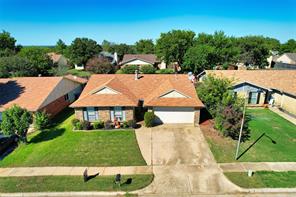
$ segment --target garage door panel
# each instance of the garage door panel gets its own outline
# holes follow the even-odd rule
[[[154,112],[157,117],[156,121],[160,123],[193,123],[194,121],[194,108],[164,108],[156,107],[155,109],[154,107]]]

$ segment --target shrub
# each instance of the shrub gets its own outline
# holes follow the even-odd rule
[[[138,71],[138,66],[136,65],[129,65],[125,66],[125,67],[121,69],[124,74],[134,74],[137,69]]]
[[[83,130],[83,127],[82,122],[78,121],[78,123],[77,121],[75,125],[73,125],[75,130]]]
[[[84,121],[86,120],[82,121],[81,120],[82,129],[85,130],[90,130],[91,129],[91,125],[89,121]]]
[[[146,127],[153,127],[154,125],[154,121],[155,117],[154,112],[146,112],[144,116],[144,122]]]
[[[161,70],[156,70],[156,74],[174,74],[174,69],[159,69]]]
[[[126,121],[125,120],[122,124],[122,127],[125,128],[129,128],[128,122]]]
[[[50,120],[49,119],[49,115],[45,112],[36,112],[34,116],[34,125],[35,129],[40,130],[41,130],[45,129],[49,127]]]
[[[156,68],[153,67],[153,65],[142,65],[140,69],[141,73],[146,74],[154,74],[156,72]]]
[[[108,120],[104,122],[104,125],[105,129],[111,129],[112,127],[112,121],[110,120]]]
[[[78,122],[79,124],[80,120],[75,118],[76,119],[72,119],[71,122],[73,127],[75,127]]]
[[[102,121],[97,121],[99,122],[94,122],[93,124],[93,128],[96,129],[100,129],[104,128],[104,122]]]
[[[135,128],[136,126],[136,121],[134,120],[129,120],[127,123],[130,128]]]
[[[116,74],[123,74],[125,73],[121,70],[123,69],[120,69],[116,71]]]

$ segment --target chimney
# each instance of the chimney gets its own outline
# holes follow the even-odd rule
[[[135,70],[135,80],[138,80],[138,70]]]
[[[114,60],[116,63],[117,65],[118,63],[118,57],[117,52],[114,52],[114,56],[113,54],[114,58]]]

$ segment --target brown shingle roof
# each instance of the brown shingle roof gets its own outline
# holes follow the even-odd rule
[[[140,59],[138,60],[142,60],[151,64],[155,64],[156,62],[160,62],[159,61],[156,56],[157,55],[151,54],[125,54],[123,57],[123,59],[121,63],[119,64],[124,64],[133,60]]]
[[[61,77],[24,77],[20,78],[0,79],[0,112],[10,107],[14,104],[16,104],[30,111],[37,111],[40,107],[43,102],[57,85],[63,78]]]
[[[70,74],[65,76],[64,77],[64,78],[77,82],[82,84],[86,84],[88,80],[84,78],[78,77]]]
[[[270,89],[274,89],[295,95],[296,95],[296,70],[207,70],[206,73],[229,78],[229,79],[233,79],[235,84],[238,84],[243,82],[247,82],[266,88]]]
[[[144,99],[144,106],[157,106],[190,107],[203,107],[202,103],[197,96],[195,90],[194,86],[188,79],[187,75],[159,75],[155,74],[147,75],[141,75],[140,79],[136,80],[134,79],[134,75],[117,74],[107,75],[92,75],[78,100],[71,105],[73,107],[102,106],[137,106],[140,99]],[[170,90],[175,90],[188,96],[188,98],[158,98]],[[118,92],[118,94],[96,94],[94,93],[104,87],[108,87]]]

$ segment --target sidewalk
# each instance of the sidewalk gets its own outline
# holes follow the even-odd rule
[[[277,172],[284,171],[296,171],[296,162],[240,162],[236,163],[220,163],[218,164],[219,166],[223,171],[224,172],[247,172],[248,170],[259,171],[279,171]]]
[[[292,123],[296,125],[296,118],[282,111],[275,107],[269,107],[270,110],[276,113],[280,116],[284,118]]]
[[[98,173],[102,176],[107,175],[113,175],[120,174],[124,175],[141,174],[152,174],[152,167],[150,166],[124,166],[122,167],[28,167],[6,168],[0,168],[0,177],[13,177],[36,176],[82,176],[85,169],[87,168],[88,170],[88,174],[90,175]]]

